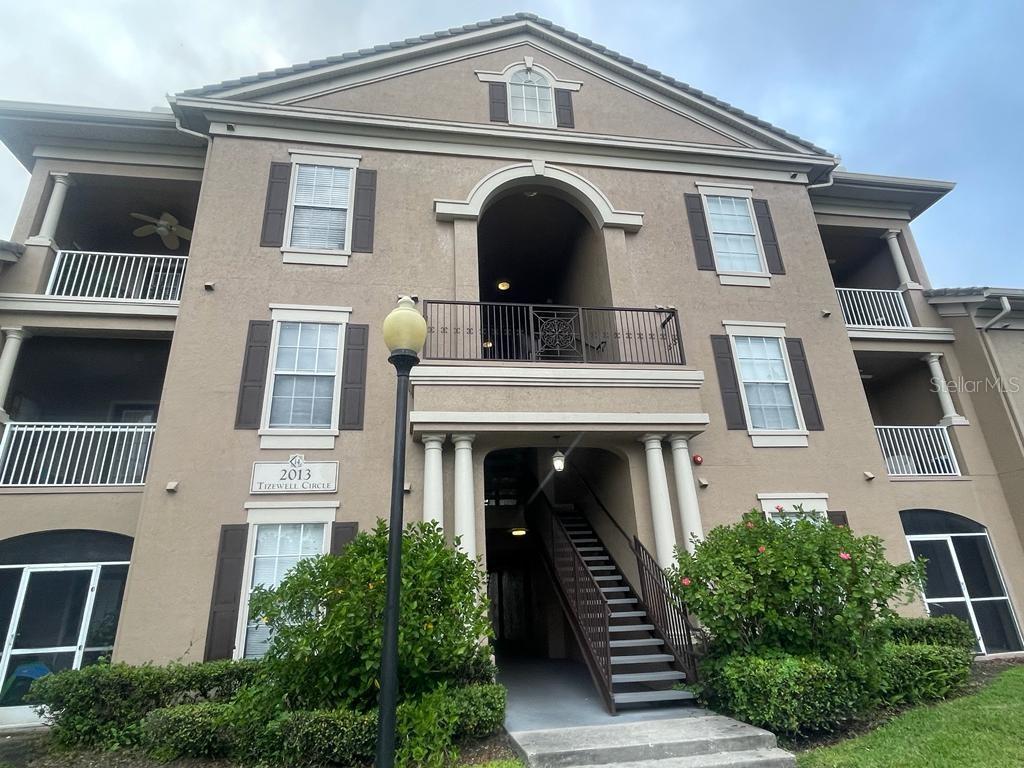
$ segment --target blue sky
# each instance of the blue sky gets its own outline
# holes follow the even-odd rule
[[[849,170],[956,181],[957,188],[916,222],[914,231],[934,285],[1024,286],[1024,254],[1010,225],[1021,215],[1024,160],[1019,124],[1024,114],[1023,55],[1024,3],[1020,0],[935,1],[721,0],[702,2],[534,2],[530,5],[500,2],[334,2],[250,0],[242,3],[92,0],[88,3],[0,0],[0,27],[8,32],[0,49],[0,99],[145,109],[164,102],[164,93],[523,10],[531,11],[740,107],[838,153]],[[29,176],[7,152],[0,149],[0,237],[9,236]]]

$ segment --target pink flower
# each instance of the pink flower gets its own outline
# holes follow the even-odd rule
[[[851,555],[844,551],[839,553],[839,557],[844,560],[849,560],[851,559]]]
[[[693,583],[689,577],[683,577],[681,580],[681,584],[684,586],[689,586]]]
[[[746,523],[746,527],[749,529],[753,529],[754,527],[754,523],[750,521],[747,521]]]
[[[759,553],[763,553],[766,551],[766,547],[764,545],[760,545],[762,546],[759,546],[758,551]]]
[[[776,505],[775,510],[779,513],[783,513],[785,508],[781,505]]]

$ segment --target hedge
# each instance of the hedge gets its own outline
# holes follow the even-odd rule
[[[183,756],[202,758],[221,758],[229,755],[232,747],[228,724],[229,704],[217,702],[203,702],[178,705],[154,710],[147,714],[141,723],[140,744],[152,757],[162,761],[168,761]]]
[[[967,623],[955,616],[948,615],[936,617],[904,617],[898,616],[887,619],[880,623],[890,642],[905,644],[927,644],[947,646],[962,649],[973,653],[976,647],[976,639],[973,630]]]
[[[228,701],[254,678],[259,663],[240,661],[219,661],[199,664],[173,664],[163,667],[149,665],[133,666],[122,663],[93,665],[77,670],[68,670],[48,675],[33,682],[28,695],[29,702],[45,707],[45,717],[57,742],[66,746],[117,748],[137,745],[141,737],[141,724],[144,717],[154,710],[185,703]]]
[[[889,643],[884,648],[881,698],[887,704],[893,706],[910,705],[942,699],[962,688],[968,679],[973,657],[973,652],[957,646],[919,643]]]

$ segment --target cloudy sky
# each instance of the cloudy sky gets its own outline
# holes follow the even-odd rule
[[[918,220],[914,231],[935,285],[1024,286],[1024,252],[1013,233],[1022,216],[1024,159],[1019,125],[1024,109],[1020,32],[1024,29],[1024,0],[898,0],[720,0],[612,3],[571,0],[522,3],[455,0],[376,2],[281,0],[150,2],[143,0],[0,0],[0,99],[145,109],[163,102],[166,93],[527,9],[762,117],[835,152],[851,170],[957,181],[957,189]],[[0,147],[0,238],[9,236],[27,183],[28,173]]]

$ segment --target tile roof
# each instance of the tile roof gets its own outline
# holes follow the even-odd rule
[[[268,81],[279,77],[311,71],[324,67],[355,60],[380,53],[410,48],[424,43],[457,36],[518,21],[527,21],[535,23],[603,55],[607,56],[646,75],[714,105],[737,117],[798,143],[812,152],[829,155],[829,151],[693,87],[584,37],[531,13],[521,12],[372,47],[277,69],[184,91],[179,96],[202,96],[215,95],[218,91]]]

